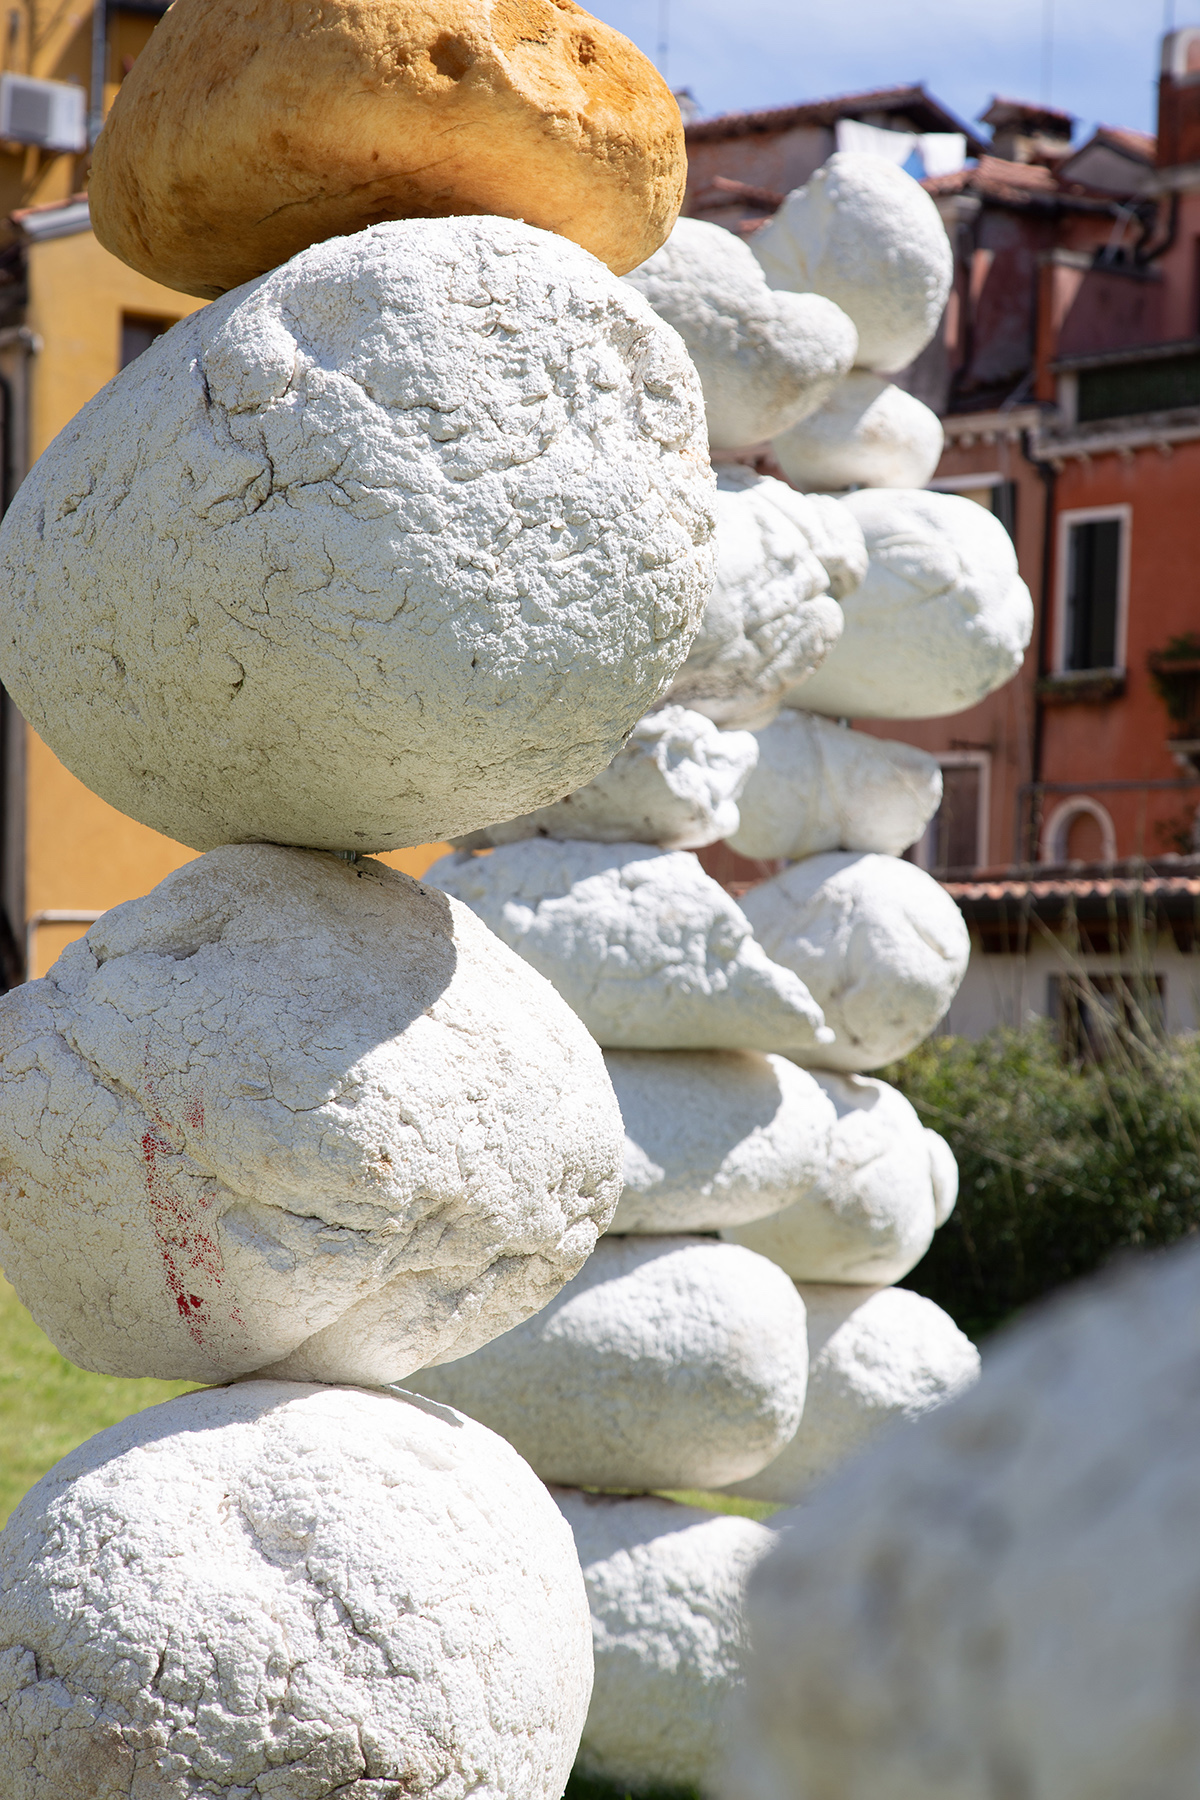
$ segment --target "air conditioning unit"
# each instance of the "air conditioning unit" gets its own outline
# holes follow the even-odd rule
[[[69,83],[43,80],[5,73],[0,78],[0,139],[38,146],[53,151],[81,151],[87,147],[86,96],[82,87]]]

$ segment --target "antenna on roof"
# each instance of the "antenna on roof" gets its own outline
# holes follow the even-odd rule
[[[659,70],[665,81],[667,77],[669,46],[669,14],[670,0],[658,0],[658,25],[656,58]]]
[[[1043,28],[1041,86],[1041,99],[1043,104],[1049,105],[1052,97],[1054,33],[1054,0],[1043,0]]]

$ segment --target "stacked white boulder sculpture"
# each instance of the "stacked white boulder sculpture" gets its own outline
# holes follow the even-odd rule
[[[673,98],[637,52],[576,9],[513,112],[522,44],[537,37],[537,7],[509,6],[513,66],[488,35],[491,8],[462,0],[427,46],[423,21],[331,2],[316,26],[270,0],[232,16],[207,0],[178,0],[97,161],[97,207],[111,241],[151,274],[222,295],[110,382],[42,457],[3,523],[0,676],[56,754],[117,807],[207,853],[99,922],[49,973],[0,999],[0,1259],[18,1291],[66,1354],[98,1371],[231,1383],[140,1414],[75,1451],[26,1496],[0,1539],[0,1790],[7,1800],[385,1800],[402,1792],[487,1800],[559,1800],[585,1719],[593,1674],[587,1598],[568,1526],[535,1474],[503,1440],[458,1413],[384,1385],[519,1325],[575,1276],[611,1220],[620,1190],[622,1122],[600,1050],[563,998],[461,905],[362,854],[554,807],[604,768],[681,671],[712,585],[713,494],[702,391],[680,339],[618,275],[662,242],[682,189],[681,131]],[[764,1037],[800,1046],[822,1030],[819,1009],[710,883],[687,938],[679,1016],[711,989]],[[619,803],[668,806],[673,842],[723,829],[755,748],[675,713],[629,752],[643,760]],[[703,1291],[714,1255],[767,1271],[777,1342],[767,1355],[747,1340],[743,1370],[759,1397],[761,1455],[732,1442],[711,1473],[736,1478],[783,1445],[800,1417],[801,1306],[787,1277],[746,1250],[700,1241],[682,1277]],[[221,149],[188,122],[220,113],[232,143],[266,132],[286,201],[282,240],[237,210],[201,217],[213,179],[176,176]],[[629,116],[563,133],[554,70],[589,22],[631,91]],[[289,94],[336,115],[348,68],[373,101],[380,186],[353,180],[354,134],[296,136]],[[469,148],[433,203],[390,166],[431,160],[449,131],[487,139],[492,175]],[[595,233],[610,262],[516,218],[537,189],[545,223]],[[442,65],[460,54],[507,75],[470,88],[469,117]],[[503,206],[479,205],[496,168],[512,171]],[[730,1342],[757,1298],[725,1295]],[[205,106],[179,103],[203,67]],[[697,754],[679,782],[680,741]]]
[[[941,799],[940,771],[924,753],[845,729],[822,713],[903,717],[959,710],[1010,677],[1019,663],[1032,621],[1007,534],[980,507],[932,493],[804,494],[741,465],[719,469],[716,583],[704,622],[662,713],[647,719],[603,776],[558,805],[463,839],[427,878],[467,906],[559,989],[602,1046],[625,1121],[623,1189],[613,1224],[587,1265],[542,1312],[473,1353],[411,1376],[412,1386],[504,1433],[550,1483],[576,1534],[593,1611],[597,1674],[580,1767],[625,1788],[712,1785],[721,1717],[738,1669],[737,1579],[769,1540],[759,1527],[669,1501],[670,1491],[718,1488],[773,1503],[795,1499],[890,1423],[917,1418],[972,1382],[977,1352],[936,1305],[893,1286],[918,1262],[956,1201],[955,1159],[902,1096],[869,1073],[917,1045],[948,1009],[970,949],[960,913],[934,880],[899,854],[920,835]],[[860,333],[877,367],[920,349],[942,309],[948,251],[932,203],[906,176],[883,176],[917,220],[897,306],[885,275],[889,241],[870,242],[878,170],[840,157],[813,184],[827,247],[772,283],[807,287],[858,317],[855,283],[887,294],[886,306],[862,298]],[[740,250],[687,223],[631,281],[687,336],[706,388],[711,443],[726,447],[780,379]],[[748,856],[791,864],[734,902],[687,852],[723,837]]]

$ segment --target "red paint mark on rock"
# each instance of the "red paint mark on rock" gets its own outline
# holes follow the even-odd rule
[[[183,1117],[186,1124],[195,1131],[203,1131],[205,1123],[205,1112],[203,1098],[199,1096],[194,1096],[187,1101],[183,1110]]]

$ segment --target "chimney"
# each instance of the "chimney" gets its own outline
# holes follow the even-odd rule
[[[1163,38],[1159,87],[1157,166],[1173,168],[1200,162],[1200,26],[1176,30]]]
[[[1055,108],[1022,101],[994,97],[987,110],[979,116],[982,123],[990,125],[993,130],[991,153],[1001,159],[1030,164],[1036,163],[1053,166],[1072,153],[1071,135],[1075,120],[1073,115]]]

